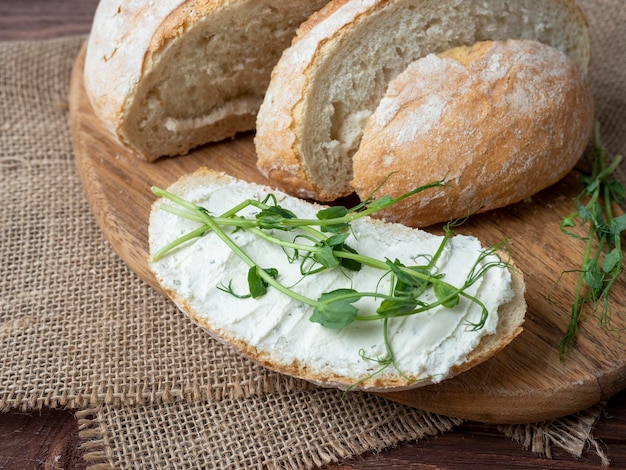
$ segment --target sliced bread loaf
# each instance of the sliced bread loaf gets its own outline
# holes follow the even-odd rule
[[[352,157],[359,147],[365,124],[383,97],[389,82],[403,71],[412,62],[429,54],[486,40],[525,39],[537,40],[562,50],[585,71],[591,54],[586,20],[573,0],[440,0],[364,0],[360,1],[334,0],[303,25],[292,45],[283,55],[273,72],[271,82],[257,118],[257,134],[255,139],[259,169],[287,191],[305,197],[327,202],[354,191],[350,184],[353,176]]]
[[[102,0],[97,9],[87,47],[84,77],[85,87],[95,113],[118,140],[132,149],[142,159],[152,161],[161,156],[183,154],[198,145],[234,136],[238,132],[251,130],[269,80],[272,68],[292,38],[298,25],[328,0],[161,0],[154,2],[143,0]]]

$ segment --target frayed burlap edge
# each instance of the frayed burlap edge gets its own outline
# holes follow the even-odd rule
[[[576,457],[581,457],[585,450],[590,449],[599,456],[602,466],[610,466],[610,461],[602,445],[593,435],[593,430],[605,407],[604,403],[591,408],[569,416],[539,423],[518,425],[499,425],[497,429],[506,436],[519,444],[525,449],[548,458],[552,458],[552,448],[559,448]]]
[[[570,416],[538,423],[518,425],[501,425],[496,428],[506,437],[520,445],[525,449],[548,459],[552,459],[554,449],[561,449],[575,458],[579,458],[587,451],[591,451],[599,457],[602,466],[609,466],[610,462],[603,444],[593,437],[593,429],[604,409],[604,403]],[[313,446],[307,450],[306,454],[296,454],[290,465],[295,464],[294,468],[314,468],[327,464],[353,458],[366,452],[375,452],[394,447],[403,442],[417,440],[451,431],[464,421],[416,410],[422,420],[418,422],[404,416],[394,416],[394,432],[380,428],[368,436],[356,436],[353,441],[335,444],[330,449]],[[82,449],[89,470],[106,470],[119,467],[115,454],[115,448],[120,446],[110,425],[106,421],[107,414],[111,411],[105,404],[100,406],[77,412],[76,417],[79,424],[80,436],[84,441]]]
[[[369,422],[358,432],[350,432],[343,435],[341,439],[328,440],[320,436],[314,436],[304,444],[302,440],[295,438],[295,445],[283,447],[290,450],[283,455],[276,449],[270,450],[266,461],[255,460],[252,466],[249,460],[244,466],[239,462],[230,462],[226,468],[291,468],[312,469],[354,458],[367,452],[380,452],[394,447],[404,442],[440,435],[453,430],[462,420],[412,409],[407,413],[404,407],[400,406],[396,412],[376,422]],[[202,438],[207,428],[187,423],[183,433],[171,434],[160,446],[152,440],[150,448],[128,453],[128,445],[138,445],[136,438],[132,444],[125,442],[124,430],[113,427],[109,421],[111,414],[115,414],[119,424],[126,418],[134,430],[136,417],[153,427],[150,419],[131,407],[111,409],[104,405],[76,412],[79,425],[79,435],[84,441],[82,446],[83,456],[89,470],[107,470],[115,468],[133,468],[144,460],[136,454],[151,454],[151,463],[164,464],[171,449],[180,448],[182,442],[188,455],[176,454],[177,460],[167,463],[183,467],[187,465],[200,468],[212,465],[203,455],[193,455],[193,459],[189,459],[194,452],[188,449],[197,437]],[[267,456],[268,443],[249,442],[243,433],[236,433],[223,436],[232,452],[237,453],[253,445],[260,445],[257,455]],[[320,425],[325,428],[324,416],[303,413],[300,417],[310,418],[313,427]],[[209,408],[217,404],[205,403],[197,415],[210,414]],[[212,444],[216,447],[221,447],[220,443],[203,441],[202,449],[207,449]],[[147,411],[157,414],[163,409],[166,416],[171,410],[158,407]],[[281,418],[269,414],[268,426],[278,425],[274,420]],[[245,407],[247,399],[238,401],[233,399],[232,404]],[[298,392],[299,400],[307,400],[309,396]],[[313,395],[326,396],[329,392],[322,390]],[[129,461],[124,453],[132,454],[133,461]],[[324,410],[333,413],[332,399],[331,405]],[[329,427],[333,427],[333,419],[329,418]],[[223,462],[219,462],[220,468],[225,468]],[[322,430],[322,434],[335,431]]]
[[[112,453],[108,435],[100,417],[100,407],[95,407],[78,411],[74,414],[78,422],[79,433],[79,437],[84,441],[81,446],[84,453],[83,458],[87,463],[89,468],[95,470],[107,470],[115,468],[113,462]]]

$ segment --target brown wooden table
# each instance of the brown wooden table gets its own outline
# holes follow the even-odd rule
[[[367,454],[328,469],[351,468],[375,469],[384,468],[461,469],[473,467],[477,469],[486,468],[504,469],[527,468],[558,469],[587,469],[600,467],[600,459],[592,449],[587,450],[579,460],[556,448],[550,460],[541,457],[504,438],[495,426],[476,423],[465,423],[454,431],[443,435],[405,444],[378,454]],[[27,413],[15,411],[0,414],[0,469],[76,469],[84,468],[86,464],[82,459],[77,424],[71,411],[46,409]],[[88,33],[98,0],[0,0],[0,40],[39,39]],[[626,468],[626,391],[612,398],[597,425],[594,433],[611,460],[612,468]]]

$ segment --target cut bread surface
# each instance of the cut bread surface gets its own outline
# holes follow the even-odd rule
[[[535,39],[562,50],[586,71],[589,60],[589,36],[584,16],[573,1],[553,0],[428,1],[424,0],[366,1],[354,2],[339,0],[328,5],[301,27],[301,31],[290,48],[286,50],[273,72],[269,88],[257,118],[257,134],[255,139],[259,169],[288,192],[311,199],[330,201],[351,193],[352,157],[359,147],[365,124],[384,95],[389,81],[405,70],[410,63],[430,53],[437,53],[461,45],[470,45],[483,40],[503,40],[509,38]]]
[[[490,269],[468,292],[480,299],[490,310],[484,328],[474,331],[468,323],[475,323],[481,314],[474,304],[463,300],[454,308],[437,307],[427,313],[389,320],[390,336],[397,366],[379,370],[385,353],[381,321],[356,322],[340,330],[329,329],[309,320],[312,308],[271,288],[259,299],[240,299],[219,288],[227,285],[239,293],[245,293],[248,267],[211,232],[200,238],[179,248],[150,265],[162,287],[183,312],[212,335],[268,368],[325,386],[383,391],[408,389],[444,380],[490,357],[511,341],[520,332],[525,313],[524,286],[521,274],[510,266]],[[243,230],[231,233],[237,244],[265,268],[277,267],[281,282],[314,299],[325,291],[341,288],[384,291],[389,279],[367,268],[355,273],[338,270],[302,277],[299,263],[289,263],[282,248],[267,245]],[[281,206],[293,211],[300,217],[313,218],[321,207],[261,186],[244,182],[210,170],[200,170],[177,181],[169,190],[187,200],[204,207],[211,213],[219,214],[248,198],[262,200],[270,193],[275,194]],[[440,237],[397,224],[388,224],[372,219],[363,219],[353,223],[348,242],[357,252],[379,258],[397,259],[409,266],[433,255],[441,243]],[[477,239],[458,235],[452,238],[437,265],[438,271],[452,284],[462,283],[482,249]],[[154,205],[150,220],[150,249],[152,254],[174,239],[194,229],[198,225],[163,210],[160,205],[169,203],[159,199]],[[371,313],[376,303],[361,299],[358,308]],[[286,232],[279,235],[293,241],[298,233]],[[244,215],[255,217],[252,209]]]

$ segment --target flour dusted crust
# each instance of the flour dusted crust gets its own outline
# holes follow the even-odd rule
[[[214,337],[255,361],[277,372],[304,379],[322,386],[346,389],[363,377],[341,373],[333,373],[333,368],[319,367],[319,363],[285,359],[288,355],[284,348],[292,340],[271,340],[272,347],[261,346],[253,341],[245,340],[243,332],[233,333],[231,327],[223,324],[217,311],[225,308],[228,319],[241,314],[237,310],[254,309],[244,315],[255,315],[255,330],[260,330],[261,338],[266,334],[262,331],[281,331],[283,326],[286,335],[298,331],[295,341],[302,342],[303,337],[320,334],[315,324],[304,321],[312,331],[307,333],[293,329],[292,319],[302,314],[296,305],[285,325],[264,325],[261,320],[268,317],[276,299],[272,297],[271,303],[260,310],[243,300],[235,299],[230,307],[223,305],[224,297],[218,299],[212,285],[195,272],[189,278],[168,264],[151,263],[151,268],[166,293],[193,321]],[[452,366],[446,378],[456,375],[490,358],[508,344],[521,332],[526,309],[523,277],[504,253],[500,253],[502,257],[510,262],[510,290],[506,302],[497,307],[497,323],[492,334],[484,335],[471,352],[462,360]],[[268,188],[243,182],[221,173],[201,169],[194,173],[183,177],[167,189],[189,200],[204,199],[207,194],[220,192],[219,198],[226,197],[226,193],[251,188],[249,193],[261,198],[272,191],[283,203],[288,200],[294,204],[298,213],[309,207],[320,208],[298,199],[290,198]],[[438,382],[442,378],[428,377],[427,370],[422,381],[411,381],[401,374],[380,375],[368,379],[358,384],[356,388],[370,391],[385,392],[406,390]],[[175,220],[160,209],[160,200],[153,207],[150,222],[150,245],[151,253],[162,247],[172,232],[182,235],[190,228],[184,225],[177,228]],[[413,237],[417,240],[431,235],[396,224],[387,224],[377,220],[370,220],[371,230],[382,230],[385,238],[392,236],[402,240]],[[192,262],[193,266],[206,265],[199,258],[205,252],[215,256],[216,246],[197,247],[198,251],[181,249],[180,260]],[[234,274],[225,267],[226,257],[206,268],[227,283]],[[333,361],[337,352],[331,342],[325,349],[329,364]],[[239,315],[233,325],[240,325]]]
[[[258,156],[258,168],[284,190],[298,196],[328,202],[352,192],[352,157],[359,147],[361,135],[366,122],[382,98],[390,80],[399,74],[412,62],[429,54],[486,40],[531,39],[548,44],[566,53],[585,71],[591,54],[586,19],[573,0],[493,0],[481,1],[369,0],[357,1],[335,0],[311,17],[301,28],[290,48],[286,50],[274,70],[267,93],[257,118],[256,148]]]
[[[438,56],[432,55],[417,61],[390,83],[387,93],[368,122],[360,147],[353,160],[354,176],[352,184],[361,197],[366,197],[380,186],[386,175],[391,175],[376,194],[397,196],[415,187],[443,179],[447,186],[422,193],[379,214],[386,219],[420,227],[500,207],[523,200],[561,179],[572,169],[588,144],[593,125],[593,101],[588,79],[583,71],[561,51],[536,41],[509,40],[505,42],[484,42],[451,50]]]
[[[95,113],[107,129],[141,158],[151,162],[161,156],[182,154],[199,145],[224,139],[254,128],[256,115],[269,80],[271,69],[293,36],[298,25],[328,0],[102,0],[97,9],[87,47],[84,80],[87,93]]]

